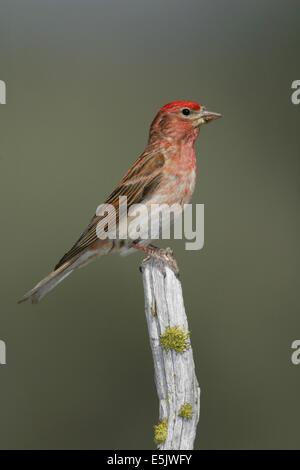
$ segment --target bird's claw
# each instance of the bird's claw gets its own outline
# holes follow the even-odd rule
[[[166,276],[166,266],[168,266],[174,273],[178,280],[179,277],[179,270],[177,262],[173,255],[173,250],[168,247],[164,249],[159,249],[152,246],[153,251],[145,258],[143,260],[139,268],[140,272],[143,272],[144,267],[148,263],[150,259],[154,260],[157,266],[162,273],[165,278]]]
[[[160,249],[159,252],[160,256],[163,258],[163,262],[172,270],[177,278],[179,278],[179,268],[176,260],[174,256],[173,255],[173,250],[170,248],[168,247],[164,249]]]
[[[150,259],[151,259],[153,258],[149,255],[147,256],[145,256],[147,257],[143,259],[139,267],[140,272],[143,273],[144,268],[147,263],[148,263]]]

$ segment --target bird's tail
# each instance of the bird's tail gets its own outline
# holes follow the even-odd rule
[[[75,260],[70,260],[52,272],[46,277],[42,280],[32,289],[23,296],[17,303],[21,303],[29,299],[30,299],[33,304],[37,303],[49,292],[64,279],[72,273],[75,268],[74,263]]]

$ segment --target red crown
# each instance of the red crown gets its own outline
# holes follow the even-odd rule
[[[183,108],[188,108],[196,111],[200,110],[201,106],[200,104],[190,101],[176,101],[167,104],[163,106],[160,110],[160,111],[164,113],[177,111]]]

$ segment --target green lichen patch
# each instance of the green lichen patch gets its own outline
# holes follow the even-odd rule
[[[165,442],[167,434],[168,418],[163,419],[165,420],[160,420],[158,425],[154,425],[154,443],[157,445],[159,445]]]
[[[160,344],[165,351],[173,350],[177,353],[182,353],[187,350],[190,348],[189,339],[190,331],[184,332],[184,327],[180,328],[178,326],[172,327],[168,326],[165,331],[160,337]]]
[[[184,403],[186,404],[182,405],[179,411],[179,416],[185,419],[191,419],[193,413],[192,412],[192,406],[188,403]]]

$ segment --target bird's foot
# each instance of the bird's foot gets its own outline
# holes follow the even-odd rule
[[[152,245],[146,247],[135,244],[134,247],[143,251],[149,255],[141,262],[140,271],[142,271],[144,267],[151,258],[155,261],[158,267],[161,271],[165,278],[166,272],[165,266],[167,265],[174,273],[177,278],[179,278],[179,270],[177,262],[173,255],[173,252],[171,248],[160,249]]]
[[[139,267],[140,272],[142,273],[147,263],[152,259],[150,255],[147,255],[149,256],[145,256],[147,257],[143,259]]]
[[[157,253],[160,260],[172,270],[177,278],[179,278],[179,268],[176,260],[174,256],[173,255],[173,250],[169,247],[168,247],[164,249],[157,249]]]

